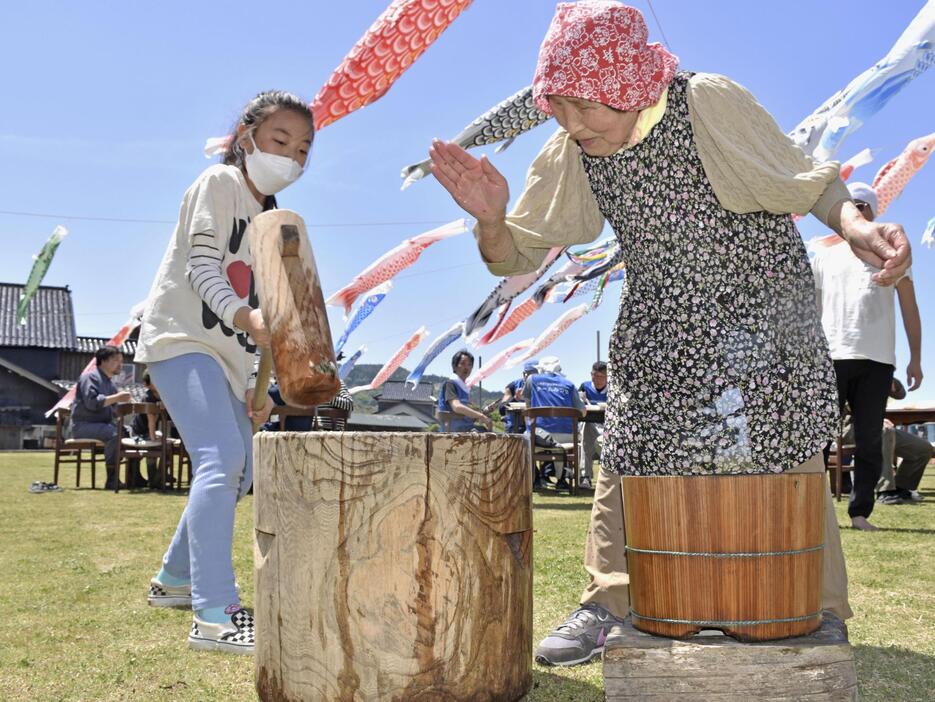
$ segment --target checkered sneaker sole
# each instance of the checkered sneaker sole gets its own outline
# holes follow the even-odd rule
[[[193,617],[191,632],[188,639],[189,647],[196,650],[214,650],[246,655],[254,655],[255,631],[254,616],[249,610],[241,609],[232,615],[230,624],[217,624],[201,621],[197,617]]]
[[[191,585],[175,586],[166,585],[153,578],[150,583],[148,598],[149,606],[168,608],[191,609],[192,605]],[[240,590],[239,584],[235,583],[235,589],[239,596]]]
[[[190,609],[192,604],[191,589],[191,585],[179,586],[168,586],[154,579],[150,583],[149,593],[147,598],[150,606],[167,608],[181,608]]]

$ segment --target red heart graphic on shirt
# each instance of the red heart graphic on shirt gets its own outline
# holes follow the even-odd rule
[[[240,298],[246,299],[249,294],[252,274],[252,268],[241,261],[235,261],[227,267],[227,275],[233,289]]]

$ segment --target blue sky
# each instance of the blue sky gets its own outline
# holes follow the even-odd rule
[[[226,134],[244,102],[261,89],[284,88],[311,99],[349,49],[387,4],[387,0],[343,2],[264,2],[56,3],[39,0],[5,7],[5,36],[0,48],[7,105],[0,128],[0,210],[56,216],[0,215],[0,282],[25,282],[34,255],[57,223],[70,229],[44,282],[72,287],[79,334],[109,336],[123,323],[132,304],[145,298],[170,235],[183,192],[208,163],[200,153],[206,137]],[[326,297],[402,239],[462,215],[437,183],[427,179],[400,193],[400,168],[423,158],[433,136],[450,137],[481,112],[531,81],[538,49],[556,4],[550,0],[476,0],[381,100],[321,130],[305,177],[280,195],[280,205],[298,211],[307,221]],[[923,4],[920,0],[857,0],[760,2],[655,0],[653,5],[669,45],[685,69],[724,73],[749,88],[786,131],[884,54]],[[406,362],[411,369],[434,337],[474,309],[497,282],[480,262],[470,235],[429,247],[417,264],[397,277],[393,292],[347,342],[350,352],[365,342],[369,350],[361,362],[382,363],[423,323],[433,334]],[[852,179],[868,180],[912,139],[935,131],[935,68],[920,77],[847,141],[838,156],[844,160],[866,146],[878,150],[874,163],[858,170]],[[929,375],[909,402],[935,402],[935,345],[927,334],[933,315],[935,253],[918,245],[926,222],[935,215],[935,164],[927,165],[888,211],[886,218],[904,224],[915,249],[914,277],[923,321],[923,371]],[[577,323],[548,350],[560,357],[569,377],[583,381],[595,356],[595,333],[600,330],[603,356],[616,312],[617,284],[600,308]],[[521,137],[505,152],[490,156],[518,197],[527,166],[552,131],[551,123]],[[479,352],[488,358],[513,342],[538,334],[566,309],[550,304],[513,334]],[[909,350],[897,321],[897,375],[904,377]],[[822,233],[822,226],[811,217],[799,223],[804,239]],[[640,1],[654,41],[663,38],[646,2]],[[501,370],[484,387],[503,386],[515,373]],[[335,339],[344,329],[340,311],[330,314]],[[447,373],[446,353],[428,371]]]

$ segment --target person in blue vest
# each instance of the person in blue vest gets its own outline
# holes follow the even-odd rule
[[[492,420],[481,412],[469,406],[470,392],[466,382],[473,369],[475,356],[463,348],[454,354],[451,363],[454,375],[443,383],[439,393],[437,411],[441,431],[455,432],[492,431]]]
[[[592,467],[594,456],[600,456],[599,440],[603,432],[603,424],[588,422],[581,425],[581,439],[582,451],[580,487],[591,489],[593,477]],[[586,404],[595,405],[607,405],[607,363],[602,361],[597,361],[592,365],[591,374],[591,380],[583,383],[579,386],[578,390]]]
[[[522,401],[522,388],[524,381],[523,377],[509,382],[505,388],[503,395],[498,403],[500,412],[503,417],[506,433],[521,433],[515,425],[513,413],[507,410],[506,405],[510,403],[518,402]]]
[[[537,360],[529,360],[524,365],[522,377],[508,383],[504,390],[504,394],[498,402],[501,415],[504,417],[504,425],[507,433],[525,433],[525,426],[516,424],[514,414],[506,409],[506,404],[517,402],[524,402],[524,398],[523,391],[526,378],[537,372]]]
[[[559,359],[554,356],[540,358],[537,367],[538,372],[526,377],[524,391],[527,407],[566,407],[578,409],[583,417],[586,412],[584,404],[573,382],[564,377]],[[556,444],[570,443],[574,440],[572,419],[563,417],[548,417],[537,420],[537,430],[535,440],[539,445],[549,445],[550,441]],[[556,489],[569,488],[563,469],[557,476]]]

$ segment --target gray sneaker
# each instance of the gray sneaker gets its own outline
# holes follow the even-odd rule
[[[612,627],[623,622],[600,605],[591,603],[581,606],[570,615],[567,620],[553,630],[539,645],[535,653],[535,661],[543,665],[570,666],[587,662],[602,654],[605,640]]]

